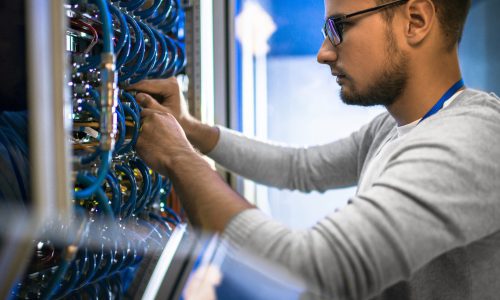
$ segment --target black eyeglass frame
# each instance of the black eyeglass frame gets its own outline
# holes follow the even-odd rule
[[[326,40],[327,37],[334,46],[337,46],[341,44],[343,40],[343,24],[347,19],[364,14],[370,13],[397,6],[405,4],[410,0],[397,0],[392,2],[391,2],[377,6],[352,13],[327,18],[322,29],[323,36]]]

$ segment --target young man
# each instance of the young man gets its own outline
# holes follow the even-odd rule
[[[388,111],[347,138],[325,145],[306,148],[286,148],[255,141],[223,128],[204,125],[189,117],[175,79],[143,81],[132,88],[144,92],[137,97],[144,109],[142,131],[137,147],[141,157],[155,169],[171,177],[193,224],[211,230],[221,231],[233,243],[281,264],[303,277],[319,291],[336,299],[496,299],[500,291],[500,141],[500,101],[496,96],[465,88],[461,79],[457,50],[462,30],[470,4],[469,0],[404,0],[400,1],[350,0],[325,0],[326,20],[324,28],[325,40],[318,54],[318,61],[329,66],[341,87],[341,97],[345,103],[357,105],[384,105]],[[228,187],[195,151],[191,144],[231,170],[265,184],[304,191],[323,190],[358,184],[358,192],[342,210],[333,212],[308,231],[292,231],[265,216]]]

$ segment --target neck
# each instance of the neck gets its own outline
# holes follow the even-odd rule
[[[400,126],[408,124],[422,118],[450,88],[454,84],[462,77],[459,67],[457,51],[440,57],[439,58],[425,64],[421,64],[413,66],[416,72],[411,72],[405,89],[392,105],[386,107],[389,112]]]

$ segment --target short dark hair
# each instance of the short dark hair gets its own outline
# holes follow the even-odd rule
[[[436,9],[436,13],[444,34],[449,48],[452,48],[460,42],[466,20],[471,4],[471,0],[432,0]],[[384,11],[384,15],[387,21],[391,21],[394,15],[394,10],[390,9]],[[394,0],[374,0],[379,4],[387,3]]]

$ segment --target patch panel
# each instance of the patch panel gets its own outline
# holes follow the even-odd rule
[[[186,63],[184,39],[184,12],[179,0],[126,0],[122,1],[83,0],[67,2],[64,7],[67,18],[66,39],[66,57],[69,68],[67,82],[72,108],[71,114],[72,124],[70,143],[72,150],[73,214],[70,227],[55,221],[41,229],[41,233],[35,242],[32,258],[24,277],[11,291],[11,299],[119,299],[126,295],[139,266],[148,254],[161,251],[167,244],[175,228],[185,221],[181,211],[173,209],[172,186],[170,179],[149,169],[134,151],[139,134],[141,109],[135,100],[135,94],[127,90],[127,86],[149,78],[162,78],[184,74]],[[9,175],[18,174],[25,184],[17,192],[24,196],[3,197],[27,202],[29,191],[27,120],[26,112],[4,113],[0,116],[2,160],[10,164]],[[6,195],[7,187],[2,185],[2,196]]]

